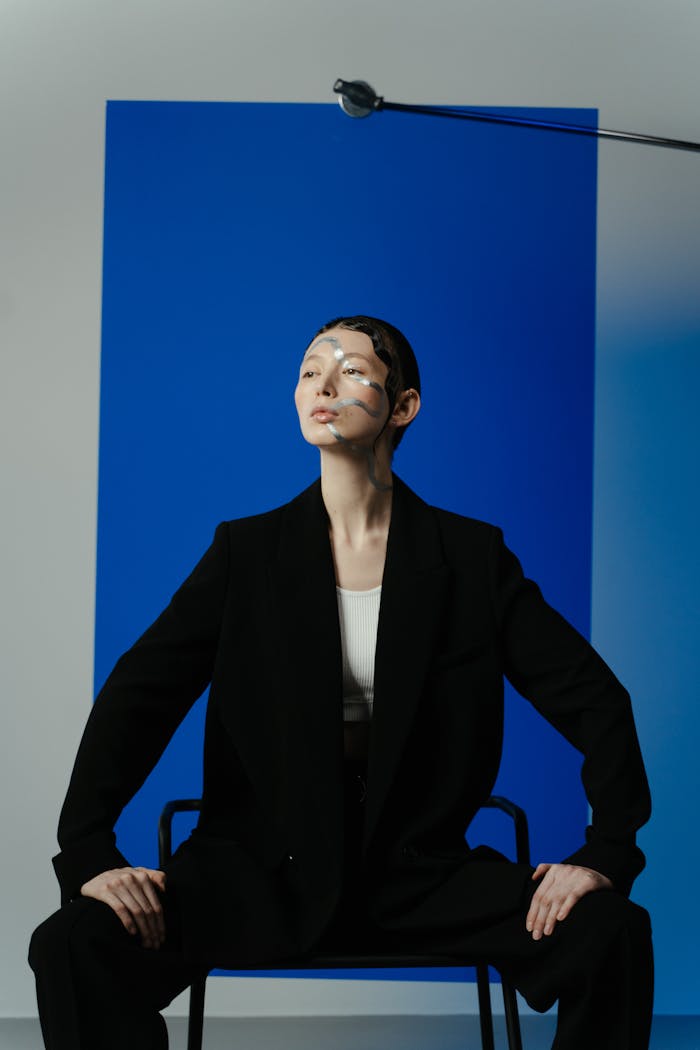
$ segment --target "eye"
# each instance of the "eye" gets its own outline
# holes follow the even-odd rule
[[[301,379],[311,378],[314,374],[313,370],[306,370],[301,373]]]
[[[343,374],[352,376],[361,374],[360,370],[352,366],[348,366],[343,370]]]

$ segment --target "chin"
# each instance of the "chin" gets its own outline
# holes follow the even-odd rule
[[[302,435],[306,442],[314,447],[325,448],[334,446],[339,444],[336,438],[327,430],[322,430],[318,427],[310,428],[301,427]]]

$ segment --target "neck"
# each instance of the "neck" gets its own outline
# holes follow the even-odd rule
[[[355,453],[349,454],[345,449],[322,449],[321,456],[321,484],[323,500],[329,517],[332,534],[354,545],[360,544],[368,532],[387,527],[390,518],[392,500],[390,463],[387,456],[378,455],[374,471],[382,487],[375,485],[369,475],[367,459],[363,455]]]

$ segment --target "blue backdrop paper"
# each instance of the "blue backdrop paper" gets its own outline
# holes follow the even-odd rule
[[[428,501],[502,525],[509,543],[553,604],[586,635],[590,618],[596,190],[596,141],[539,131],[385,114],[363,121],[348,120],[335,105],[111,102],[107,128],[95,679],[99,688],[117,658],[157,615],[208,544],[219,520],[263,511],[296,495],[317,473],[316,453],[300,438],[291,396],[302,352],[318,325],[337,314],[364,312],[386,317],[405,331],[416,349],[423,377],[423,410],[396,455],[395,470]],[[559,859],[580,844],[588,813],[579,782],[580,757],[510,690],[507,699],[506,743],[498,789],[529,809],[534,858]],[[156,816],[165,798],[195,795],[201,787],[202,700],[179,730],[159,765],[118,823],[119,844],[133,863],[156,864]],[[484,835],[512,853],[505,832],[493,817],[479,817],[469,841]],[[595,113],[577,110],[516,110],[520,114],[593,124]]]

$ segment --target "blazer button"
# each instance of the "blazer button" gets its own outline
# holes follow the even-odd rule
[[[291,854],[290,853],[287,857],[287,861],[291,863],[292,862],[294,861],[294,856]]]

